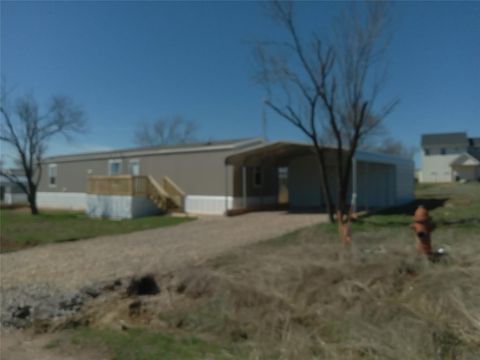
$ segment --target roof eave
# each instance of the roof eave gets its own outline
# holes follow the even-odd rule
[[[208,145],[199,147],[171,148],[164,149],[160,148],[145,150],[137,150],[125,151],[121,150],[98,153],[75,154],[69,155],[53,156],[45,158],[42,162],[60,162],[75,161],[96,160],[109,159],[117,157],[132,157],[156,155],[178,154],[183,153],[205,152],[227,150],[241,149],[256,143],[262,144],[266,142],[263,138],[258,137],[225,145]]]

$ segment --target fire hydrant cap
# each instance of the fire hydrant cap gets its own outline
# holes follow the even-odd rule
[[[416,210],[414,216],[414,220],[417,221],[425,221],[429,220],[429,215],[428,211],[425,207],[421,206],[419,206]]]

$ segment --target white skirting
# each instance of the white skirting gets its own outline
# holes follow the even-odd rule
[[[155,210],[155,206],[150,200],[138,197],[125,196],[109,196],[108,200],[101,196],[83,193],[59,192],[37,192],[37,203],[40,208],[51,208],[75,210],[85,210],[92,216],[111,216],[106,214],[115,214],[114,218],[128,218],[142,216],[152,214]],[[185,212],[195,214],[205,214],[220,215],[225,214],[227,210],[237,209],[245,207],[243,197],[198,195],[187,195],[185,199]],[[267,197],[246,197],[246,207],[248,208],[266,205],[274,205],[277,201],[277,196],[271,196]]]
[[[185,212],[195,214],[205,214],[220,215],[225,214],[227,210],[258,207],[264,205],[272,205],[277,203],[277,196],[259,197],[247,197],[245,205],[243,197],[221,196],[195,195],[187,195],[185,201]]]
[[[4,198],[3,202],[8,205],[19,204],[25,204],[28,202],[26,193],[11,193],[7,192],[4,194]]]
[[[37,192],[37,204],[39,208],[50,208],[72,210],[85,210],[87,206],[86,205],[86,193],[62,192]]]
[[[108,195],[103,195],[87,194],[87,206],[86,213],[91,217],[100,218],[123,219],[128,219],[158,214],[162,212],[151,200],[146,197],[136,196]]]

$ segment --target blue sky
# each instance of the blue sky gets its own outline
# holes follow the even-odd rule
[[[1,2],[1,71],[9,88],[13,88],[18,96],[31,91],[41,103],[54,94],[68,95],[84,107],[88,115],[90,132],[69,145],[58,139],[50,145],[49,154],[129,147],[133,145],[133,133],[139,121],[178,115],[198,123],[200,139],[220,139],[259,136],[263,133],[261,123],[263,90],[251,81],[254,68],[249,41],[254,38],[265,39],[282,36],[282,32],[266,18],[259,3],[247,2]],[[388,54],[390,64],[388,85],[385,91],[385,98],[400,98],[400,104],[385,122],[390,134],[410,146],[418,145],[421,134],[427,132],[466,131],[473,136],[480,136],[480,2],[402,2],[395,4],[394,38]],[[304,31],[326,32],[334,15],[346,3],[322,2],[304,2],[299,4],[298,15]],[[298,131],[270,112],[268,118],[268,136],[271,140],[284,139],[302,139]]]

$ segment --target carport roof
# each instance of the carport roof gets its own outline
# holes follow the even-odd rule
[[[228,156],[225,160],[226,165],[243,165],[256,166],[265,161],[271,161],[279,165],[286,164],[290,158],[303,155],[310,154],[312,153],[312,146],[304,143],[288,142],[280,141],[267,144],[263,144],[253,148]]]
[[[278,166],[286,166],[292,158],[308,155],[313,155],[315,152],[313,145],[307,143],[283,141],[280,141],[271,143],[259,145],[226,157],[225,164],[229,165],[250,166],[258,166],[265,162],[269,162]],[[357,150],[355,158],[360,161],[383,163],[401,163],[406,162],[410,163],[412,160],[398,156],[387,154]],[[324,147],[328,152],[337,150],[332,147]]]

